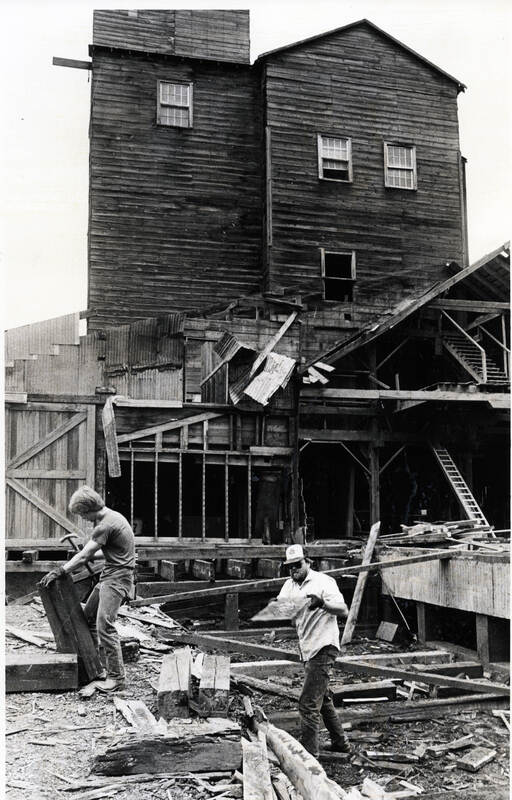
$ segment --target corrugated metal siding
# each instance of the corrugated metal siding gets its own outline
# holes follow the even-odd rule
[[[79,345],[79,312],[74,313],[6,330],[5,335],[5,359],[8,361],[34,354],[51,354],[55,349],[54,345],[65,344]]]
[[[462,261],[462,230],[456,85],[364,25],[271,57],[267,59],[266,97],[267,123],[272,129],[272,202],[273,240],[268,289],[281,285],[321,295],[322,286],[319,248],[356,251],[355,303],[346,303],[346,309],[384,310],[408,293],[415,293],[441,277],[447,260]],[[352,138],[353,183],[341,183],[318,179],[317,133]],[[383,141],[407,142],[416,146],[418,182],[417,192],[384,188]]]
[[[121,48],[147,52],[244,63],[249,63],[249,12],[242,10],[156,10],[145,9],[136,11],[120,10],[95,10],[93,18],[93,45]]]

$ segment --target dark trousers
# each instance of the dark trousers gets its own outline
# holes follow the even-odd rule
[[[124,682],[125,674],[120,642],[118,634],[114,624],[120,607],[125,598],[130,597],[133,584],[133,571],[121,570],[117,573],[104,578],[94,587],[84,607],[84,612],[94,641],[97,647],[101,663],[106,670],[107,676]]]
[[[339,653],[334,646],[330,645],[323,648],[312,658],[304,664],[305,676],[301,695],[299,699],[299,709],[301,720],[301,743],[313,756],[318,756],[319,750],[319,737],[320,723],[322,718],[330,736],[333,747],[339,746],[347,740],[334,706],[332,694],[329,688],[329,683],[334,662]]]

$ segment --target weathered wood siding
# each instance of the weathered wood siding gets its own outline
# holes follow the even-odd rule
[[[89,325],[90,330],[183,309],[203,309],[216,302],[257,291],[260,279],[261,195],[256,89],[250,68],[154,56],[154,58],[95,50],[93,59],[90,164],[89,283],[88,306],[96,312]],[[188,129],[156,125],[157,80],[193,82],[193,127]]]
[[[403,298],[406,293],[418,292],[442,277],[445,263],[453,258],[461,264],[463,243],[459,173],[459,150],[457,108],[457,84],[368,27],[362,25],[269,57],[264,61],[266,93],[266,122],[271,129],[272,243],[267,279],[268,287],[292,286],[301,292],[322,292],[319,248],[356,251],[357,275],[354,302],[345,306],[347,313],[381,310]],[[345,183],[318,179],[317,142],[318,132],[352,139],[353,183]],[[383,142],[387,141],[416,145],[418,191],[384,188]]]
[[[444,607],[457,609],[510,619],[510,563],[507,555],[482,554],[477,556],[460,554],[448,561],[435,561],[409,567],[392,568],[385,571],[385,583],[384,592],[391,591],[395,596]],[[382,560],[397,558],[406,554],[416,554],[422,552],[408,548],[406,553],[403,548],[394,548],[385,555],[381,555]]]
[[[144,9],[142,10],[95,10],[93,18],[93,43],[97,45],[146,52],[195,57],[223,61],[249,63],[249,10],[158,10]]]

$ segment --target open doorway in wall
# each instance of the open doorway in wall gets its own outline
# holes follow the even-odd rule
[[[307,530],[307,540],[350,538],[355,535],[369,530],[369,506],[368,483],[363,469],[340,444],[309,444],[301,451],[299,469],[301,518],[305,519]]]

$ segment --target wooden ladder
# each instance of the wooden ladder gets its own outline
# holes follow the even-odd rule
[[[483,526],[489,525],[482,511],[468,486],[458,468],[447,449],[439,446],[431,446],[436,458],[447,478],[468,518],[476,521]]]

